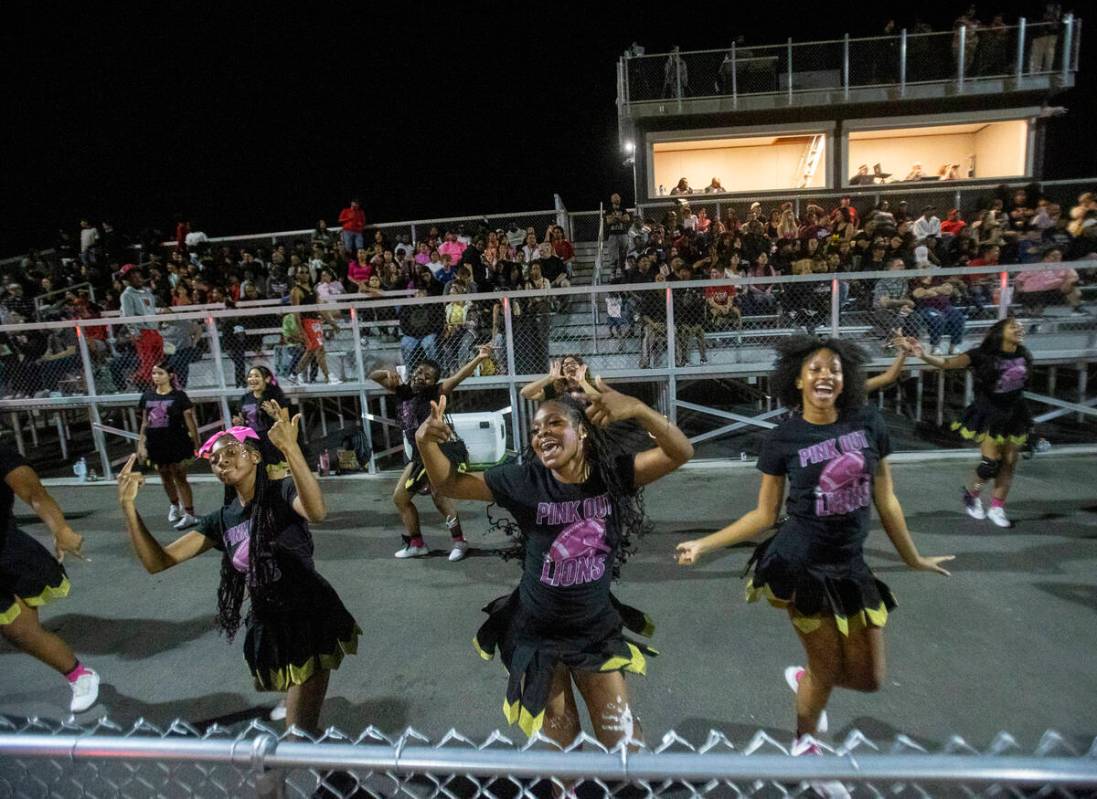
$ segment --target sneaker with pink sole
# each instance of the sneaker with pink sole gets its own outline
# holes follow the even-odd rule
[[[813,780],[807,783],[811,790],[827,799],[850,799],[851,795],[850,791],[842,782],[835,780]],[[808,734],[795,739],[789,753],[794,757],[803,756],[823,756],[824,752],[815,739]]]

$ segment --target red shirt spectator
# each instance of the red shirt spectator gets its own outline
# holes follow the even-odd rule
[[[971,260],[966,264],[970,267],[999,265],[1000,248],[995,245],[985,245],[981,249],[979,257]],[[986,273],[968,276],[965,276],[965,280],[970,284],[979,283],[993,279],[994,275]]]
[[[365,216],[364,212],[356,201],[352,201],[351,205],[341,211],[338,220],[342,226],[342,229],[354,233],[362,233],[365,226]]]
[[[959,210],[954,208],[949,210],[946,220],[941,222],[941,233],[947,235],[957,235],[966,227],[967,223],[959,217]]]

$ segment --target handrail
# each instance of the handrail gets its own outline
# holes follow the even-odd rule
[[[599,221],[594,273],[592,282],[595,286],[600,285],[601,271],[603,259],[604,235],[605,220],[604,213],[604,203],[599,202]]]
[[[94,286],[89,282],[82,283],[57,289],[34,297],[35,312],[36,318],[40,315],[45,299],[52,296],[78,290],[87,287],[91,299],[94,303],[95,297]]]

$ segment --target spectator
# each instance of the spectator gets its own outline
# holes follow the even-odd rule
[[[460,262],[467,245],[458,241],[456,232],[450,229],[445,235],[445,241],[438,247],[440,255],[444,257],[448,255],[451,263],[455,265]]]
[[[956,286],[948,279],[930,275],[914,279],[911,292],[919,315],[928,331],[932,350],[931,354],[944,354],[940,345],[943,333],[950,336],[949,354],[955,354],[963,338],[966,322],[963,312],[953,306],[953,298],[957,293]],[[917,268],[922,269],[930,267],[928,262],[915,264]]]
[[[997,281],[994,273],[965,276],[970,298],[979,310],[993,304],[993,289]],[[978,257],[969,261],[968,266],[974,267],[995,265],[999,264],[1000,250],[999,245],[987,243],[980,246]]]
[[[537,258],[540,262],[542,276],[549,281],[552,286],[559,288],[566,288],[570,286],[568,275],[564,262],[556,256],[552,245],[546,242],[539,245]]]
[[[610,198],[611,208],[606,212],[604,220],[604,230],[613,267],[623,269],[625,260],[630,248],[630,230],[633,226],[633,217],[629,211],[621,207],[621,196],[617,193],[613,193]],[[637,242],[641,238],[642,228],[637,232]]]
[[[335,279],[333,272],[326,268],[320,271],[320,280],[315,288],[318,300],[321,302],[335,302],[335,298],[345,294],[345,290],[343,284]]]
[[[186,388],[189,380],[189,366],[202,356],[197,346],[203,335],[203,328],[198,321],[186,319],[171,319],[170,317],[161,323],[161,333],[164,343],[164,353],[179,383],[179,388]]]
[[[968,224],[960,217],[959,209],[953,208],[948,211],[946,220],[940,222],[940,228],[942,236],[958,236]]]
[[[444,311],[442,305],[435,303],[430,304],[406,304],[400,307],[398,318],[401,337],[400,345],[403,362],[409,373],[414,371],[422,359],[438,361],[438,339],[444,328]],[[427,288],[419,288],[414,295],[416,299],[427,297]]]
[[[1005,23],[1003,15],[999,13],[994,15],[989,25],[981,27],[978,32],[979,44],[975,66],[977,74],[983,76],[995,76],[1009,74],[1009,31]]]
[[[747,315],[771,314],[777,307],[777,298],[774,292],[774,283],[752,283],[747,286],[746,295],[743,300],[743,312]],[[747,271],[746,278],[757,278],[776,277],[776,272],[765,253],[759,253]]]
[[[665,63],[664,70],[664,76],[663,97],[680,98],[688,95],[689,81],[688,68],[684,60],[679,53],[679,47],[675,46]]]
[[[921,162],[914,162],[911,167],[911,169],[903,180],[906,181],[917,181],[924,180],[928,177],[924,171]]]
[[[1028,314],[1042,315],[1047,305],[1069,305],[1073,314],[1080,315],[1089,315],[1088,311],[1082,307],[1081,291],[1078,287],[1079,275],[1073,268],[1061,268],[1044,271],[1019,273],[1013,278],[1017,297]],[[1058,263],[1062,261],[1063,252],[1060,247],[1054,246],[1045,251],[1043,263]]]
[[[722,185],[719,178],[713,177],[709,185],[704,188],[704,193],[724,193],[726,191]]]
[[[163,360],[163,341],[155,321],[129,323],[128,327],[133,340],[137,361],[137,368],[131,378],[137,386],[143,390],[151,386],[151,371],[154,366]],[[144,277],[139,267],[133,263],[124,265],[118,273],[128,284],[121,296],[121,316],[126,317],[156,316],[158,311],[154,295],[144,287]]]
[[[96,261],[96,246],[100,237],[99,230],[86,219],[80,219],[80,259],[85,264],[94,264]]]
[[[1056,2],[1045,2],[1040,25],[1035,27],[1029,61],[1029,73],[1051,72],[1054,66],[1055,56],[1062,13],[1060,4]]]
[[[923,207],[921,216],[914,222],[912,231],[916,240],[921,242],[930,237],[939,238],[941,234],[941,222],[935,214],[936,207],[930,205]]]
[[[33,300],[25,296],[23,284],[13,281],[7,285],[9,296],[3,300],[3,304],[10,312],[18,314],[25,320],[33,321],[36,317],[35,306]]]
[[[314,246],[318,245],[324,250],[331,248],[335,241],[335,237],[329,229],[324,219],[319,219],[315,228],[311,236],[311,241]]]
[[[670,193],[672,196],[689,195],[693,195],[693,190],[689,187],[687,178],[683,177],[682,176],[674,188],[672,188]]]
[[[708,328],[714,331],[723,331],[734,325],[738,329],[742,329],[742,315],[740,309],[734,304],[737,290],[735,285],[725,284],[726,285],[707,286],[704,291]],[[711,266],[708,275],[709,280],[720,280],[724,278],[724,272],[717,266]]]
[[[350,205],[341,211],[338,220],[342,227],[341,238],[344,250],[348,253],[354,253],[365,246],[364,236],[365,222],[365,215],[357,198],[350,200]]]
[[[879,335],[886,341],[890,341],[898,335],[918,338],[918,316],[916,312],[916,304],[910,293],[910,279],[897,274],[894,278],[883,278],[876,281],[872,293],[872,316]],[[891,259],[888,265],[888,271],[897,273],[906,270],[906,265],[902,258],[895,257]]]
[[[850,185],[871,185],[875,183],[875,177],[869,172],[869,168],[867,164],[862,164],[858,166],[858,172],[848,180]]]
[[[667,317],[665,292],[657,290],[646,290],[639,295],[638,312],[642,326],[641,333],[639,368],[649,368],[658,357],[659,353],[666,351],[667,337]],[[654,275],[654,282],[663,283],[667,280],[665,272],[660,271]]]
[[[324,318],[316,310],[296,311],[297,321],[296,327],[300,332],[300,339],[304,342],[305,351],[297,365],[298,379],[303,384],[308,382],[310,366],[315,363],[323,373],[325,382],[332,385],[341,384],[342,380],[330,374],[326,357],[323,327]],[[297,273],[293,288],[289,293],[292,306],[311,306],[317,304],[317,295],[310,285],[308,272],[303,270]],[[334,325],[329,318],[329,324]]]
[[[463,298],[467,292],[464,284],[455,280],[450,284],[448,292],[452,300],[444,306],[445,320],[441,340],[442,363],[444,371],[453,371],[470,358],[471,348],[475,338],[476,323],[475,314],[470,314],[472,304]],[[467,267],[462,267],[462,271],[467,271]]]
[[[550,240],[555,254],[564,264],[569,279],[573,277],[574,271],[575,250],[572,244],[566,237],[563,228],[558,225],[555,225],[550,228]]]
[[[976,6],[970,5],[966,12],[956,19],[953,26],[953,38],[952,42],[953,64],[958,63],[960,49],[961,31],[964,31],[964,47],[963,74],[970,77],[973,73],[973,67],[979,44],[979,21],[976,16]]]

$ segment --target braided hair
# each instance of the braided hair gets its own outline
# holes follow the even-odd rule
[[[653,524],[646,514],[643,487],[625,484],[617,468],[617,460],[623,456],[633,457],[634,451],[625,447],[615,434],[591,423],[586,414],[584,405],[568,395],[543,402],[541,406],[552,403],[560,407],[575,427],[585,433],[584,456],[590,468],[590,479],[595,479],[603,486],[611,503],[616,523],[607,525],[607,543],[616,550],[611,574],[613,579],[620,578],[620,568],[636,550],[640,539],[652,530]],[[504,559],[520,558],[524,566],[528,539],[525,533],[513,519],[492,511],[498,506],[494,502],[487,510],[491,529],[504,533],[514,544],[501,552]],[[527,459],[537,459],[530,444],[522,456]]]
[[[217,625],[231,642],[241,625],[241,611],[246,587],[250,592],[252,599],[266,600],[270,598],[270,585],[281,576],[273,552],[273,542],[277,532],[271,499],[279,491],[278,483],[268,478],[264,464],[261,460],[256,469],[256,478],[248,526],[249,561],[247,574],[240,573],[233,564],[229,547],[225,546],[222,556],[218,600]],[[234,488],[225,485],[225,507],[229,506],[237,496]],[[244,445],[249,451],[259,451],[249,443]]]

